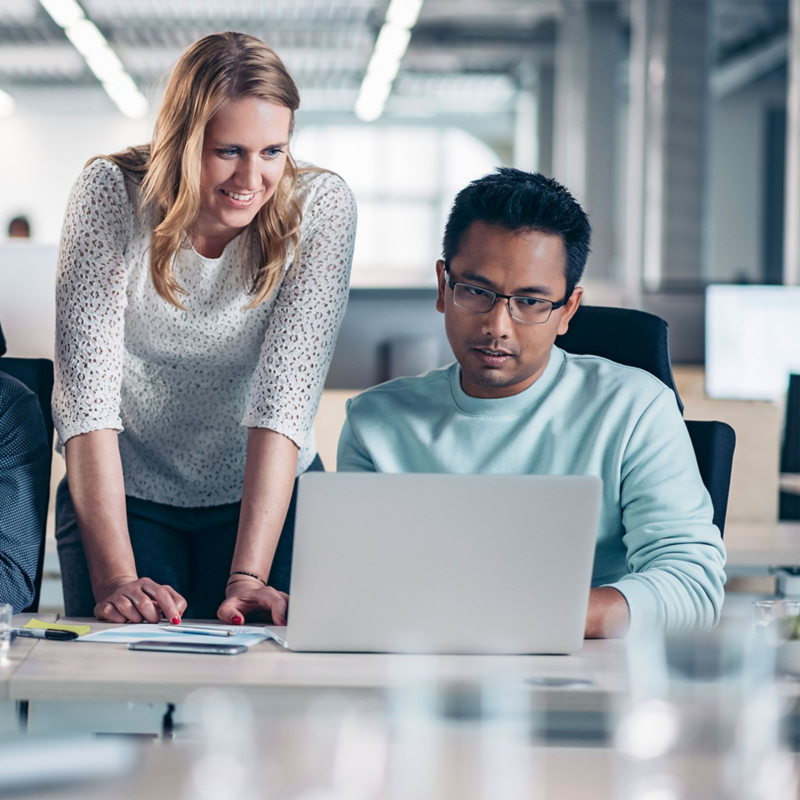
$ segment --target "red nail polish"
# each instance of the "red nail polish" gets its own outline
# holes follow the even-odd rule
[[[240,616],[237,615],[232,618],[232,622],[237,625],[242,624],[243,620]]]
[[[173,625],[179,625],[181,621],[180,618],[181,617],[176,616],[174,617],[173,617],[171,621]]]

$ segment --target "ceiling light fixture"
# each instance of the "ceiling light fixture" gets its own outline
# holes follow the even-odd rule
[[[129,118],[136,119],[143,117],[148,111],[148,101],[140,91],[103,35],[92,21],[87,19],[81,6],[74,0],[40,0],[41,4],[53,19],[63,30],[74,46],[83,57],[89,67],[101,83],[109,96],[123,114]]]
[[[0,89],[0,118],[9,117],[15,112],[16,104],[12,96]]]
[[[366,122],[377,120],[382,114],[403,57],[410,41],[411,31],[418,18],[424,0],[391,0],[386,16],[385,22],[380,31],[363,81],[355,107],[355,112],[359,119]]]

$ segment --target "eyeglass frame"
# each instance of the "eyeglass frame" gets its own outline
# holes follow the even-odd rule
[[[543,298],[535,298],[517,295],[506,295],[472,284],[453,281],[450,276],[448,262],[443,262],[445,282],[454,294],[456,285],[461,285],[480,290],[494,296],[489,308],[484,311],[477,311],[465,308],[456,303],[453,295],[454,305],[471,313],[490,313],[498,298],[505,299],[507,303],[507,309],[512,320],[524,324],[544,324],[548,322],[553,311],[564,307],[570,299],[572,292],[567,293],[562,300],[554,302]],[[551,308],[547,318],[539,322],[522,320],[515,317],[510,306],[510,299],[533,300],[550,304]]]

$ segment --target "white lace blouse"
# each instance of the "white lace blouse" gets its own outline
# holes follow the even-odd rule
[[[287,436],[299,446],[298,474],[308,468],[316,453],[312,425],[346,304],[356,225],[356,207],[351,191],[339,177],[328,173],[301,174],[297,191],[304,213],[299,248],[289,256],[282,282],[270,299],[250,311],[243,278],[256,256],[255,244],[243,233],[229,243],[220,258],[208,259],[189,249],[181,250],[172,263],[177,279],[189,294],[181,299],[188,311],[179,310],[157,295],[149,273],[150,225],[136,213],[137,189],[111,161],[96,160],[81,173],[70,195],[61,238],[57,278],[56,375],[52,411],[60,442],[98,429],[117,429],[127,495],[180,507],[211,506],[241,500],[248,427],[268,428]]]

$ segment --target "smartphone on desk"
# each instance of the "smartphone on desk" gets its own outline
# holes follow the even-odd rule
[[[205,644],[185,642],[167,642],[154,640],[129,643],[128,650],[138,650],[187,653],[229,655],[234,655],[246,652],[247,647],[240,644],[211,643]]]

